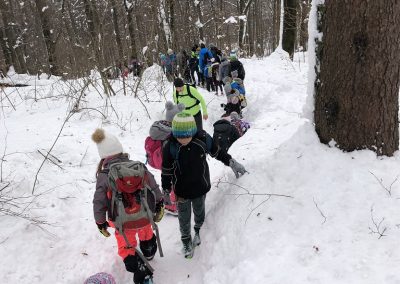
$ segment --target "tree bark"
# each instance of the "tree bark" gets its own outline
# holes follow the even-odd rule
[[[118,21],[119,20],[118,13],[118,8],[115,0],[110,0],[112,9],[113,25],[115,34],[115,38],[117,46],[118,53],[119,59],[118,61],[122,61],[124,58],[123,47],[120,33]]]
[[[50,4],[45,0],[36,0],[36,6],[40,21],[41,25],[41,29],[43,37],[46,46],[49,68],[49,73],[53,75],[59,75],[57,61],[55,53],[56,43],[56,38],[52,34],[54,30],[50,25],[50,19],[52,14]]]
[[[295,47],[296,33],[296,1],[294,0],[284,0],[284,18],[283,25],[282,46],[283,50],[284,50],[289,53],[290,59],[293,60],[294,51]]]
[[[398,119],[399,103],[398,99],[400,72],[400,54],[398,48],[400,44],[400,2],[396,0],[377,0],[373,1],[353,0],[344,4],[340,1],[327,1],[322,25],[323,37],[323,50],[319,53],[320,67],[320,73],[315,84],[315,123],[316,131],[322,143],[329,143],[332,139],[336,142],[338,147],[346,151],[351,151],[359,149],[371,149],[379,155],[393,155],[394,151],[398,150],[399,142],[399,128]]]

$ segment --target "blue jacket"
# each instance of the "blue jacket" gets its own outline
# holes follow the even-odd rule
[[[200,51],[199,56],[199,66],[201,71],[203,71],[208,59],[214,58],[211,52],[206,48],[202,48]],[[207,57],[206,55],[207,53]]]

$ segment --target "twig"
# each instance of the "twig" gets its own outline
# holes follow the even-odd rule
[[[313,201],[316,207],[317,208],[321,215],[324,219],[325,220],[321,223],[324,224],[326,222],[327,218],[326,217],[319,207],[314,198],[313,197]]]
[[[389,195],[390,197],[391,195],[392,187],[395,182],[397,181],[399,176],[398,175],[390,185],[389,188],[383,184],[383,180],[378,178],[373,172],[369,171],[371,175],[373,175],[378,182],[381,186]]]
[[[4,88],[0,88],[2,92],[2,94],[3,92],[5,96],[14,110],[16,111],[16,107],[14,105],[11,101],[7,94],[6,93],[3,89]]]
[[[4,147],[3,156],[1,157],[0,170],[0,182],[3,182],[3,162],[5,161],[4,159],[6,155],[7,144],[8,130],[6,127],[6,131]]]
[[[52,160],[53,159],[48,158],[49,154],[49,153],[46,155],[45,155],[39,150],[37,150],[44,158],[48,160],[53,164],[60,168],[60,169],[64,170],[64,168],[59,165]]]
[[[82,167],[82,164],[85,157],[87,153],[89,147],[87,147],[85,152],[80,162],[79,167]]]
[[[247,217],[245,221],[245,224],[247,224],[247,222],[250,217],[252,213],[255,210],[263,204],[267,202],[271,197],[271,196],[272,195],[268,196],[269,197],[261,202],[261,203],[251,210]]]
[[[385,218],[383,217],[379,223],[376,222],[373,215],[373,206],[371,206],[371,211],[370,209],[371,215],[371,219],[373,224],[375,228],[374,229],[370,227],[369,228],[371,234],[377,234],[379,235],[378,239],[379,239],[384,236],[388,236],[384,234],[386,232],[387,228],[388,227],[381,228],[381,225]]]

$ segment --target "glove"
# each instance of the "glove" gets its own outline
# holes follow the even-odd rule
[[[153,221],[156,222],[160,222],[164,215],[164,203],[162,199],[161,201],[157,202],[156,205],[155,212],[155,216],[153,217]]]
[[[164,192],[163,198],[164,200],[164,204],[167,205],[172,205],[171,199],[170,197],[170,193],[165,191]]]
[[[99,231],[100,231],[100,233],[106,237],[109,237],[110,235],[110,234],[107,229],[109,226],[108,222],[107,221],[105,222],[100,224],[96,223]]]
[[[234,159],[233,158],[229,161],[229,165],[233,171],[237,179],[238,178],[240,177],[240,173],[242,175],[247,172],[243,165],[238,162]]]

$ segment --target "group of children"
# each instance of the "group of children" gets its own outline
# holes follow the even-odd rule
[[[206,157],[209,154],[231,168],[237,178],[246,173],[246,169],[228,153],[229,147],[249,129],[250,125],[241,119],[241,110],[243,106],[237,92],[244,92],[243,81],[233,73],[224,80],[227,102],[221,119],[214,123],[214,132],[212,137],[203,129],[202,120],[208,120],[207,107],[204,99],[195,87],[184,83],[179,77],[174,80],[173,102],[167,101],[166,106],[165,119],[153,122],[145,142],[147,164],[156,169],[161,170],[161,191],[153,176],[143,163],[132,161],[124,151],[121,144],[115,136],[99,128],[92,134],[92,139],[96,144],[101,159],[96,172],[97,182],[93,202],[94,217],[100,233],[107,237],[109,236],[108,227],[114,227],[118,246],[118,253],[123,260],[126,270],[133,273],[133,281],[137,284],[147,284],[152,283],[153,270],[149,262],[154,256],[158,248],[162,257],[161,245],[157,233],[158,229],[155,223],[161,221],[165,211],[178,215],[184,258],[192,258],[195,247],[201,245],[200,230],[205,220],[205,203],[206,195],[211,188],[210,173]],[[194,216],[194,236],[191,227],[191,217],[192,211]]]

